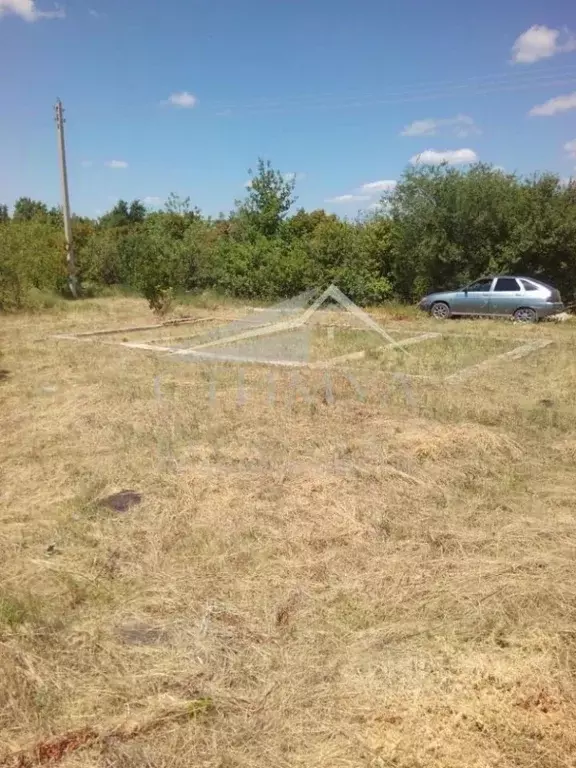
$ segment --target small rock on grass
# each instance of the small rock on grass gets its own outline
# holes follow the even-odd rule
[[[112,494],[100,500],[99,504],[113,511],[120,512],[127,512],[131,507],[140,503],[142,499],[142,495],[136,491],[130,490],[123,490],[119,492]]]

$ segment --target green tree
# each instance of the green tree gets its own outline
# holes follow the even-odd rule
[[[152,229],[147,231],[141,230],[132,236],[133,250],[133,283],[148,301],[152,310],[159,314],[164,314],[170,309],[175,291],[180,288],[184,287],[187,275],[187,262],[182,243],[168,240],[161,231]]]
[[[100,225],[106,228],[125,227],[129,226],[131,222],[129,205],[125,200],[120,199],[111,210],[103,215],[100,219]]]
[[[506,247],[512,236],[519,198],[518,179],[513,175],[505,174],[485,165],[479,164],[466,171],[445,166],[427,166],[407,169],[389,202],[393,225],[391,277],[397,292],[402,298],[411,299],[430,290],[455,287],[495,269],[503,268],[508,261]]]
[[[190,196],[183,198],[174,193],[170,193],[165,203],[165,209],[167,213],[181,216],[190,219],[194,219],[201,218],[201,212],[199,208],[195,206],[191,209],[190,204]]]
[[[309,212],[302,208],[299,208],[294,215],[285,220],[282,230],[282,234],[286,239],[301,238],[311,236],[319,225],[327,221],[337,222],[339,218],[334,214],[328,214],[323,209],[319,209]]]
[[[63,228],[63,213],[61,207],[54,206],[49,209],[47,213],[47,217],[50,223],[55,227]]]
[[[296,200],[294,196],[295,182],[294,178],[288,178],[279,171],[272,168],[271,163],[260,158],[255,172],[249,169],[250,179],[247,195],[244,201],[237,201],[238,214],[247,225],[253,234],[268,237],[272,237],[278,234],[281,223]]]
[[[514,218],[511,238],[504,248],[505,263],[509,271],[518,272],[535,276],[552,283],[560,289],[565,299],[573,299],[576,295],[576,191],[571,185],[565,186],[555,174],[544,174],[523,181],[518,191],[517,212]]]
[[[48,220],[41,218],[33,218],[29,220],[18,220],[9,222],[4,226],[0,242],[0,309],[17,309],[26,307],[30,296],[36,291],[58,292],[64,290],[66,282],[63,235],[50,224]]]
[[[9,210],[7,205],[3,204],[1,205],[0,206],[0,224],[6,223],[11,220],[10,219]]]
[[[324,286],[333,283],[356,302],[363,304],[380,302],[391,294],[391,287],[383,269],[384,253],[389,251],[389,231],[384,224],[380,236],[374,231],[371,236],[366,231],[366,225],[362,223],[351,223],[346,221],[326,219],[318,225],[309,241],[313,266],[314,284]],[[378,236],[383,237],[380,244],[377,240]]]
[[[34,200],[27,197],[21,197],[16,202],[14,206],[13,219],[16,221],[29,221],[35,218],[44,217],[48,216],[48,208],[43,202]]]
[[[141,201],[136,199],[131,202],[128,212],[128,219],[131,224],[137,224],[143,222],[146,216],[147,212],[145,205]]]
[[[95,284],[106,285],[112,285],[128,282],[126,272],[124,268],[122,246],[127,241],[121,230],[113,227],[107,227],[94,230],[84,241],[77,251],[77,267],[81,283],[88,281]]]

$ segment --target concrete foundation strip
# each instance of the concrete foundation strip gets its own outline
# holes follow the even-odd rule
[[[487,359],[481,362],[460,370],[446,377],[443,381],[450,382],[458,381],[474,374],[484,369],[492,367],[496,363],[502,360],[515,360],[520,359],[540,349],[542,349],[552,344],[553,340],[539,340],[515,348],[509,351]]]
[[[150,330],[159,330],[167,327],[188,324],[193,324],[224,319],[210,315],[209,317],[190,317],[178,318],[160,323],[138,326],[133,326],[101,330],[80,332],[73,334],[58,334],[53,338],[60,338],[68,340],[72,338],[77,338],[92,337],[133,332],[140,332]]]

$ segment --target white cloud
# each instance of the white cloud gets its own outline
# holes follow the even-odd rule
[[[60,18],[65,18],[65,11],[57,5],[54,6],[54,10],[48,11],[42,11],[37,9],[35,0],[0,0],[0,18],[4,15],[12,14],[18,16],[28,22],[34,22],[41,19]]]
[[[143,200],[143,204],[150,206],[157,206],[161,205],[163,201],[160,197],[156,196],[146,196]]]
[[[405,126],[400,135],[407,136],[435,135],[438,127],[438,120],[434,119],[426,119],[422,120],[417,120],[406,126]]]
[[[452,165],[473,163],[478,161],[478,157],[475,151],[467,148],[462,149],[441,151],[431,150],[426,150],[412,157],[411,164],[436,164],[447,163]]]
[[[167,103],[173,106],[181,108],[192,108],[196,106],[197,102],[197,98],[192,94],[186,91],[178,92],[171,94],[167,101]]]
[[[542,59],[549,58],[557,54],[576,50],[576,38],[568,29],[561,30],[549,28],[545,26],[534,25],[519,36],[513,45],[512,54],[512,62],[517,63],[533,63]]]
[[[432,118],[417,120],[406,126],[401,133],[402,136],[415,136],[436,135],[444,129],[446,133],[452,133],[458,137],[463,138],[470,135],[476,135],[482,133],[476,125],[472,117],[462,114],[449,118],[442,118],[438,119]]]
[[[379,202],[375,202],[368,206],[368,210],[374,211],[378,211],[383,209],[384,208],[383,204]]]
[[[369,182],[362,185],[352,193],[345,194],[326,199],[325,203],[341,204],[371,201],[374,197],[386,192],[392,191],[398,183],[394,180],[377,180],[379,181]],[[373,210],[379,207],[380,203],[373,202],[368,208]]]
[[[330,203],[342,204],[347,203],[354,202],[358,202],[370,200],[370,195],[349,194],[345,194],[335,197],[326,199],[325,202]]]
[[[83,168],[87,168],[92,167],[93,163],[91,160],[83,160],[81,161],[81,165]]]
[[[529,115],[534,116],[552,116],[558,113],[574,109],[576,109],[576,92],[553,98],[543,104],[535,106],[530,110]]]
[[[372,195],[392,191],[396,186],[397,182],[394,180],[380,180],[376,181],[363,184],[359,189],[360,194]]]
[[[97,11],[93,9],[89,9],[88,14],[94,18],[100,18],[101,14]]]
[[[565,144],[564,147],[565,151],[572,157],[576,158],[576,139],[573,139]]]
[[[105,163],[106,166],[112,169],[124,169],[128,168],[128,164],[126,161],[120,160],[112,160]]]

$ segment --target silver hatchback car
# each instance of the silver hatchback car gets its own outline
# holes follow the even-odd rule
[[[419,302],[419,307],[434,317],[440,319],[463,315],[512,317],[520,322],[536,322],[540,319],[562,312],[564,308],[560,294],[556,289],[538,280],[532,278],[512,276],[485,277],[455,291],[434,293],[426,296]]]

